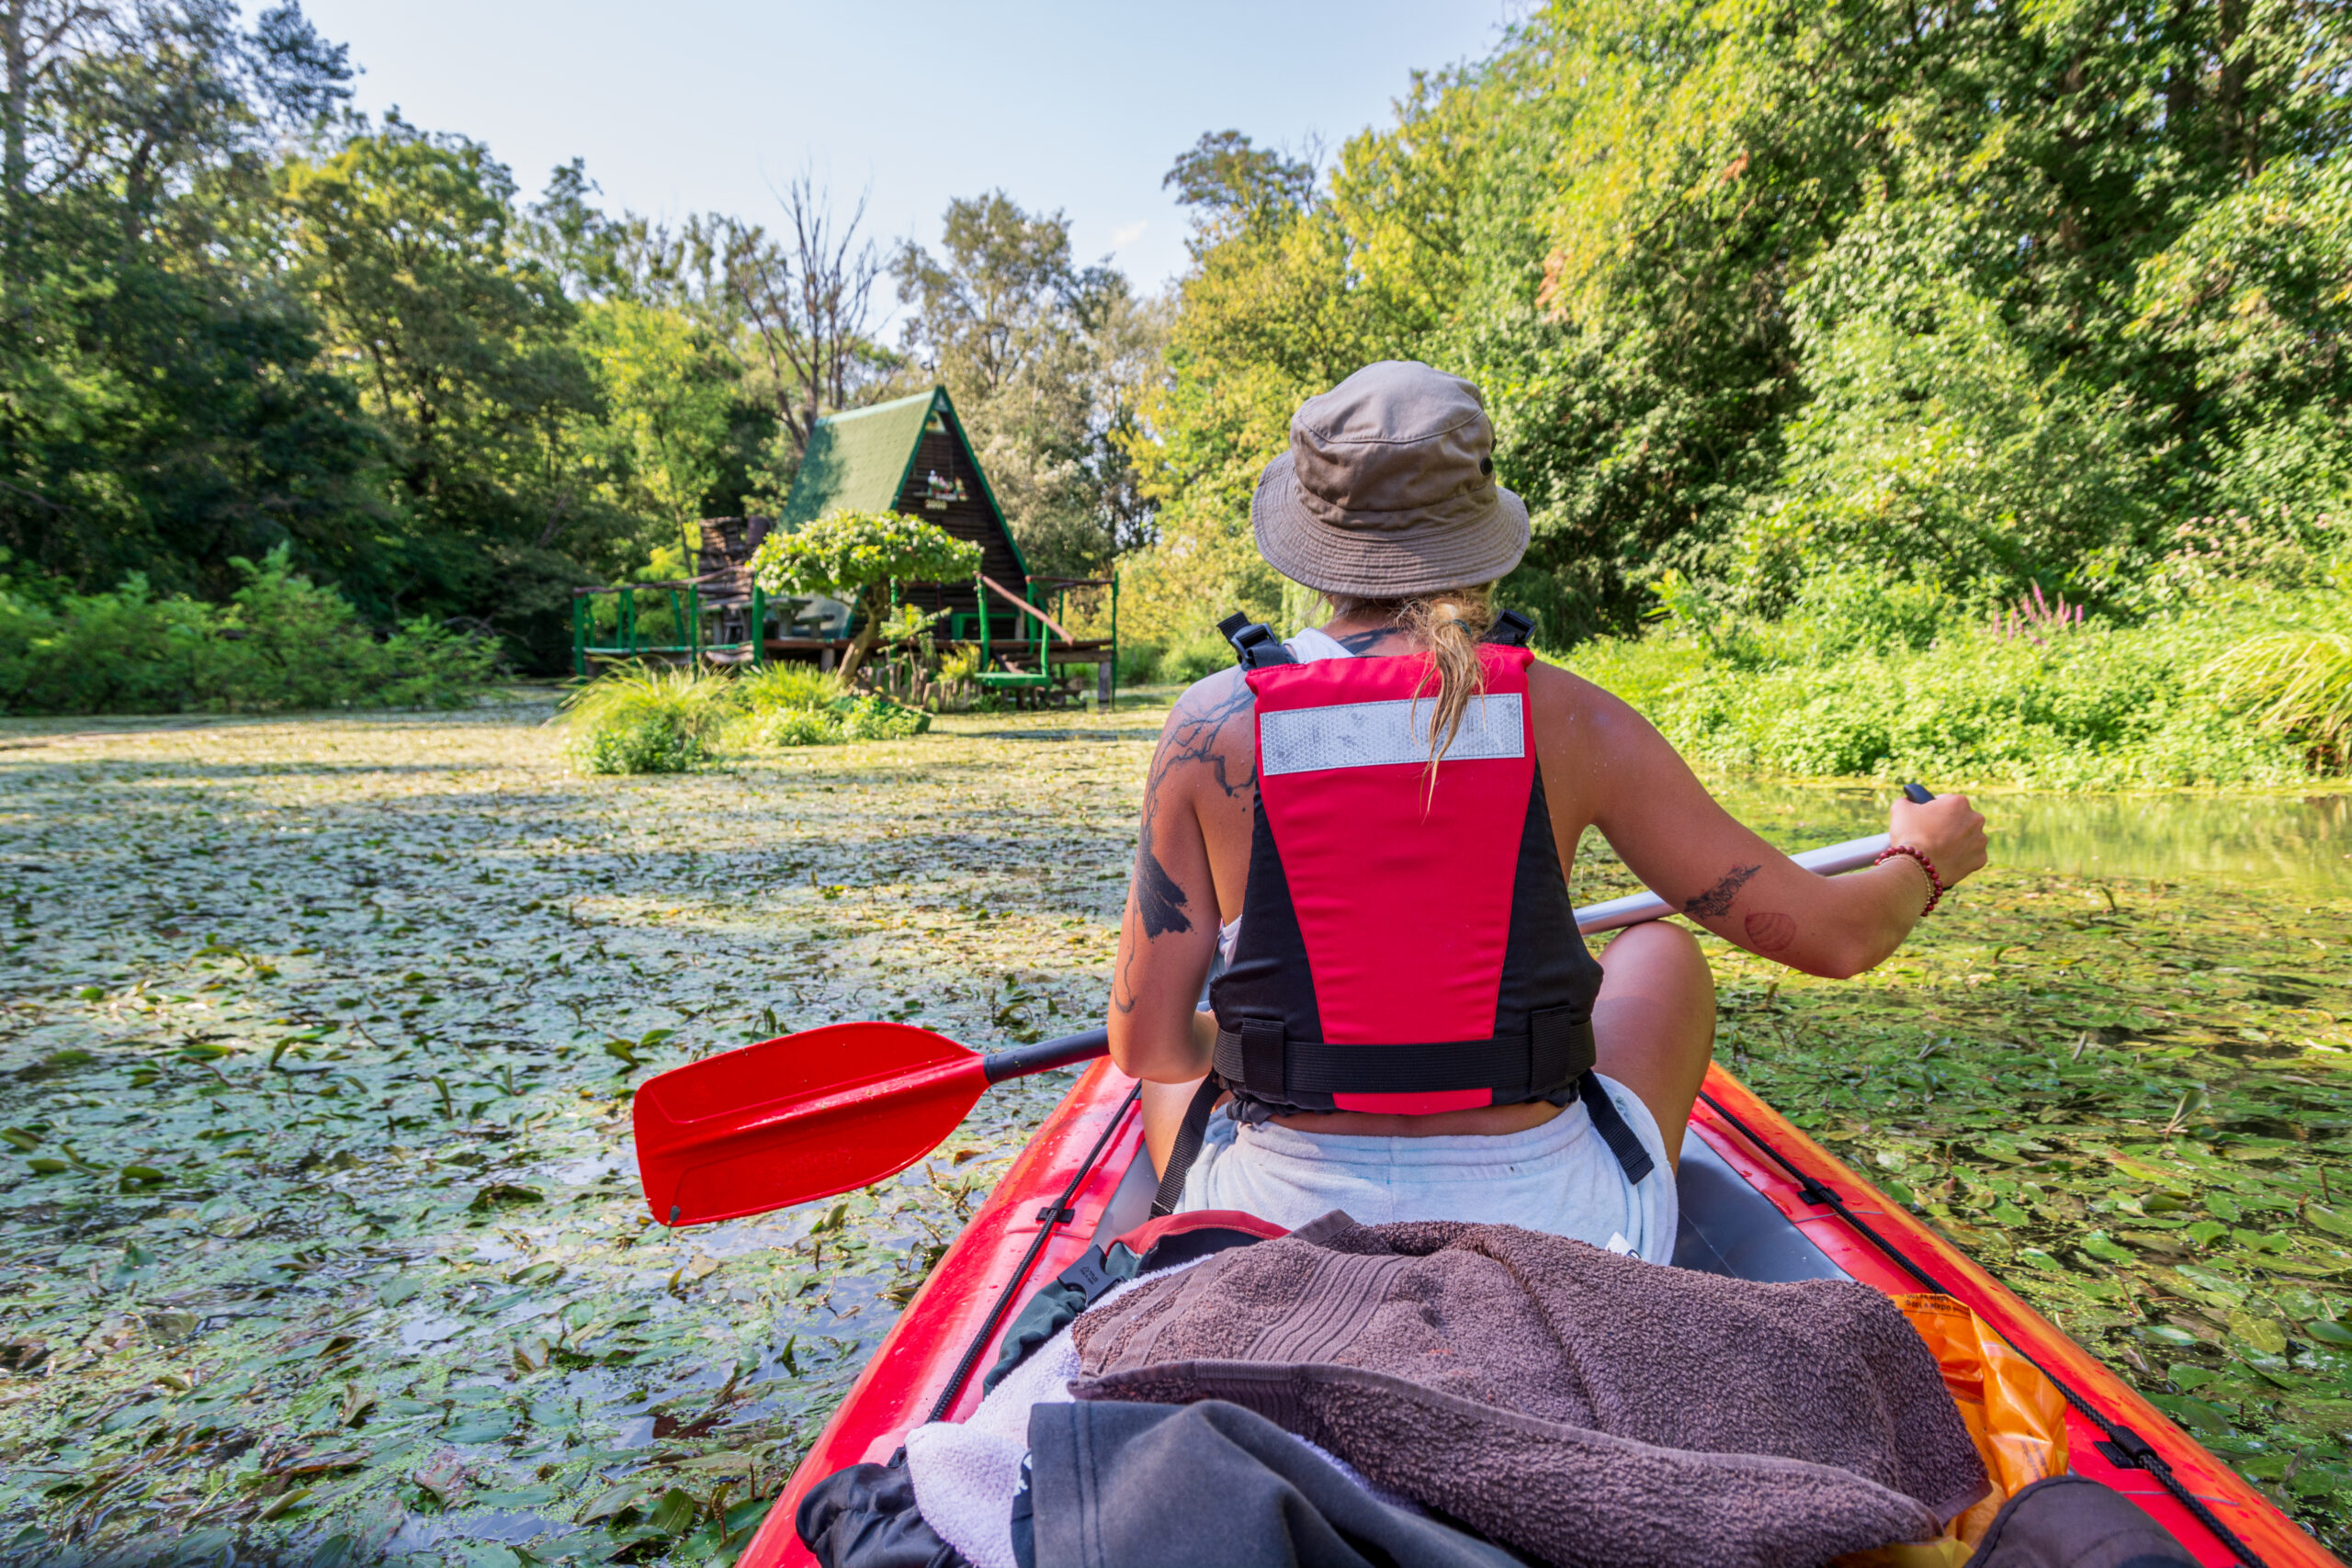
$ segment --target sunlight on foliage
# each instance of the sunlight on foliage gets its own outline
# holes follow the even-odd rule
[[[723,675],[634,666],[605,674],[569,695],[557,720],[569,731],[567,750],[578,768],[584,773],[615,774],[688,772],[711,759],[720,729],[737,709],[731,682]]]

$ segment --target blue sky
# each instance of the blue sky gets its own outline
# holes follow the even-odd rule
[[[1143,288],[1155,288],[1182,269],[1185,219],[1159,186],[1172,158],[1205,130],[1238,128],[1263,144],[1339,143],[1367,124],[1385,123],[1413,72],[1485,55],[1524,0],[1218,0],[1173,7],[1050,0],[1026,5],[745,3],[741,0],[676,0],[656,6],[595,0],[305,0],[323,34],[352,45],[359,106],[374,114],[396,105],[415,123],[482,140],[534,194],[555,164],[581,155],[609,205],[670,218],[713,209],[759,220],[774,212],[773,190],[807,164],[845,200],[870,187],[868,229],[886,243],[910,234],[933,244],[947,199],[1001,186],[1025,208],[1065,210],[1082,262],[1110,254]]]

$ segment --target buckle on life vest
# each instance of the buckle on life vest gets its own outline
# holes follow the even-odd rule
[[[1436,1093],[1487,1089],[1510,1097],[1539,1098],[1572,1085],[1593,1066],[1597,1053],[1591,1025],[1562,1008],[1530,1014],[1528,1032],[1476,1041],[1385,1045],[1340,1044],[1289,1039],[1281,1021],[1244,1018],[1238,1030],[1219,1029],[1214,1050],[1214,1069],[1219,1077],[1246,1094],[1272,1101],[1291,1100],[1296,1095]]]
[[[1487,633],[1481,640],[1489,644],[1516,648],[1527,646],[1534,629],[1534,623],[1531,617],[1517,610],[1506,609],[1497,614]]]
[[[1295,660],[1265,624],[1250,622],[1242,613],[1237,612],[1218,623],[1218,630],[1235,649],[1238,664],[1246,670],[1295,663]]]

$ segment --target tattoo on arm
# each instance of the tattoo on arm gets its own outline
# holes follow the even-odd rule
[[[1161,864],[1147,840],[1139,849],[1135,878],[1135,898],[1146,940],[1155,940],[1164,933],[1187,933],[1193,929],[1185,909],[1188,900],[1183,889]]]
[[[1247,775],[1237,780],[1228,775],[1227,759],[1219,748],[1224,727],[1252,709],[1254,695],[1237,671],[1230,674],[1223,689],[1205,694],[1188,694],[1172,714],[1154,762],[1145,805],[1145,836],[1148,843],[1160,786],[1175,770],[1188,763],[1208,767],[1219,789],[1229,798],[1255,788],[1255,748],[1243,748],[1247,759]]]
[[[1748,946],[1757,953],[1767,954],[1777,953],[1792,945],[1795,939],[1796,924],[1792,918],[1782,912],[1768,911],[1747,915],[1744,923]]]
[[[1137,1002],[1131,970],[1143,944],[1170,933],[1188,933],[1193,930],[1188,894],[1159,861],[1154,850],[1161,789],[1177,769],[1188,764],[1204,767],[1227,799],[1255,789],[1254,747],[1248,750],[1248,775],[1238,780],[1231,776],[1220,741],[1225,725],[1249,711],[1254,699],[1246,683],[1235,675],[1220,689],[1187,696],[1173,713],[1154,761],[1146,792],[1138,851],[1131,889],[1131,907],[1139,934],[1131,931],[1113,995],[1113,1006],[1122,1013],[1132,1013]]]
[[[1735,868],[1706,891],[1686,901],[1682,907],[1682,913],[1702,918],[1722,918],[1729,913],[1738,890],[1761,871],[1760,864]]]

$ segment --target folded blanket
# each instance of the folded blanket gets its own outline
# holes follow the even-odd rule
[[[1812,1562],[1895,1540],[1926,1539],[1986,1491],[1986,1475],[1929,1351],[1886,1296],[1850,1280],[1758,1283],[1652,1265],[1555,1236],[1499,1225],[1433,1223],[1363,1227],[1335,1213],[1286,1238],[1216,1256],[1181,1276],[1145,1282],[1073,1325],[1084,1376],[1070,1385],[1078,1398],[1166,1403],[1227,1399],[1331,1450],[1370,1479],[1555,1564],[1737,1565]]]

